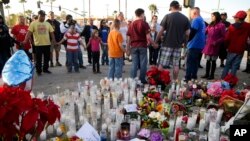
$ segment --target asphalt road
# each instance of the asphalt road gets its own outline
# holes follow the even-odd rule
[[[35,73],[34,76],[33,90],[34,94],[36,94],[42,92],[47,95],[57,93],[59,86],[61,91],[62,90],[68,89],[72,90],[76,90],[77,88],[77,83],[79,82],[83,82],[86,80],[92,80],[97,84],[99,84],[100,79],[106,77],[107,77],[108,70],[108,66],[100,66],[102,74],[93,74],[92,71],[92,66],[87,65],[87,56],[85,51],[83,52],[84,64],[88,68],[86,69],[80,69],[80,73],[70,73],[72,74],[67,73],[65,65],[65,55],[66,53],[63,47],[60,53],[60,62],[64,65],[61,67],[53,67],[48,69],[53,73],[51,74],[44,74],[41,76],[37,76]],[[242,73],[241,71],[245,68],[246,62],[246,57],[244,57],[244,58],[241,65],[241,70],[239,70],[237,75],[238,75],[240,82],[240,84],[245,83],[250,84],[250,74]],[[123,77],[129,77],[130,67],[131,69],[131,63],[127,61],[125,61],[126,65],[125,64],[124,70]],[[215,75],[215,79],[219,79],[223,68],[217,67],[216,73]],[[205,72],[205,68],[201,69],[199,69],[198,74],[199,79]],[[180,71],[179,79],[183,79],[185,73],[184,69]],[[202,65],[205,66],[205,59],[202,59]],[[217,64],[219,64],[219,60],[217,60]],[[0,84],[2,83],[0,79]]]

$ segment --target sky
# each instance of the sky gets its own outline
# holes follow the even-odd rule
[[[250,0],[199,0],[195,0],[195,6],[200,7],[202,16],[205,18],[210,18],[211,12],[217,11],[218,7],[220,12],[227,12],[230,19],[237,11],[242,10],[248,10],[250,7]],[[163,18],[165,14],[169,13],[169,5],[172,0],[127,0],[127,8],[128,6],[127,14],[129,19],[133,18],[135,9],[139,8],[143,8],[146,12],[146,16],[150,18],[150,12],[147,7],[151,4],[156,4],[159,10],[159,14],[158,12],[159,20]],[[118,7],[119,3],[118,0],[91,0],[91,16],[94,17],[104,18],[108,15],[112,15],[113,11],[116,10],[118,11]],[[78,13],[82,13],[83,10],[87,12],[86,15],[88,16],[89,7],[88,9],[89,0],[57,0],[52,4],[56,7],[60,6],[63,8],[71,9],[78,8]],[[19,3],[19,0],[10,0],[10,7],[11,5],[10,13],[14,13],[23,12],[22,4]],[[25,5],[25,10],[32,10],[36,14],[39,9],[37,7],[37,0],[27,0],[27,3]],[[46,11],[46,12],[50,11],[49,3],[46,3],[46,0],[40,0],[44,2],[43,3],[40,8]],[[125,12],[125,0],[121,0],[121,11]],[[60,15],[61,11],[59,11],[59,8],[52,8],[56,15]],[[80,17],[66,10],[62,10],[69,14],[71,14],[75,17],[80,18]],[[188,12],[186,9],[183,9],[182,11],[186,16]],[[183,4],[183,0],[177,0],[182,6]],[[4,13],[7,13],[6,9]]]

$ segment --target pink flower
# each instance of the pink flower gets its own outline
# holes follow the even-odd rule
[[[221,83],[222,82],[213,82],[215,83],[211,83],[208,87],[207,94],[211,96],[218,97],[220,97],[223,91],[223,89]]]

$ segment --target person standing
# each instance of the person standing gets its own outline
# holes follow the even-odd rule
[[[223,68],[225,66],[224,63],[225,58],[226,60],[227,54],[227,50],[224,44],[221,44],[219,53],[220,63],[221,61],[220,66],[221,67]],[[231,23],[227,21],[227,14],[228,13],[224,12],[220,14],[221,16],[221,20],[225,27],[226,27],[226,30],[227,32],[229,25],[230,27]]]
[[[109,67],[109,71],[108,76],[110,79],[119,78],[117,79],[122,78],[123,59],[123,55],[126,50],[125,49],[122,45],[123,41],[123,39],[122,35],[119,31],[120,25],[121,22],[117,19],[115,19],[113,23],[113,28],[110,33],[108,37],[109,59],[110,57]]]
[[[158,56],[160,48],[161,47],[156,48],[156,49],[151,45],[148,46],[149,50],[149,64],[152,65],[157,65]],[[150,34],[151,38],[155,41],[158,33],[156,30],[156,26],[155,24],[151,24],[150,28],[151,26]]]
[[[120,26],[119,31],[121,32],[123,39],[123,43],[122,44],[125,49],[127,44],[127,39],[128,25],[126,21],[125,20],[123,12],[119,12],[118,16],[117,17],[118,20],[120,20]],[[124,59],[129,60],[129,56],[126,56],[126,54],[124,54]]]
[[[202,51],[205,45],[205,23],[203,19],[200,15],[200,9],[197,7],[191,9],[191,18],[192,19],[190,36],[189,37],[189,41],[187,45],[188,50],[187,53],[187,64],[185,80],[188,81],[192,79],[197,79],[197,75],[199,64],[200,64],[199,59],[199,55]]]
[[[163,69],[164,66],[169,66],[171,63],[174,67],[173,72],[173,79],[176,80],[178,79],[179,68],[179,64],[181,56],[181,52],[182,44],[188,39],[190,24],[188,18],[180,12],[180,5],[178,1],[172,1],[170,4],[170,9],[171,13],[166,15],[165,16],[161,22],[161,29],[157,36],[156,41],[156,42],[160,41],[163,34],[165,30],[165,33],[163,39],[162,45],[160,50],[161,54],[160,55],[158,65],[159,63],[159,69]]]
[[[247,15],[248,14],[244,11],[239,11],[232,17],[234,17],[235,23],[229,26],[225,39],[225,44],[228,49],[228,53],[225,67],[224,68],[221,77],[223,80],[228,74],[229,73],[235,76],[236,76],[237,71],[240,66],[240,64],[244,54],[244,52],[246,48],[247,39],[250,38],[250,24],[244,21]]]
[[[70,25],[69,30],[64,35],[63,39],[58,43],[59,45],[65,41],[67,42],[67,59],[68,63],[67,67],[68,73],[70,73],[72,72],[72,68],[74,65],[74,70],[79,73],[79,69],[78,56],[78,43],[80,43],[83,47],[84,45],[81,38],[79,33],[77,33],[75,26],[75,24],[71,24],[73,25]]]
[[[216,61],[218,57],[220,48],[222,43],[224,43],[224,39],[226,31],[224,24],[221,21],[220,13],[218,12],[213,12],[211,15],[211,22],[207,28],[206,31],[206,35],[207,35],[205,48],[203,50],[203,55],[204,53],[206,60],[207,58],[206,67],[206,74],[201,78],[205,78],[209,80],[210,80],[214,79],[214,75],[216,68]]]
[[[139,78],[142,83],[147,83],[146,79],[147,63],[148,62],[147,55],[147,44],[150,43],[156,48],[159,46],[154,42],[150,36],[150,28],[148,24],[144,21],[144,10],[140,8],[139,8],[135,10],[136,19],[130,24],[127,34],[128,38],[127,37],[128,42],[127,47],[127,53],[129,56],[131,52],[132,58],[132,64],[130,77],[133,78],[137,77],[138,65],[140,64],[139,69],[140,67],[140,74]]]
[[[99,36],[98,30],[93,30],[91,37],[89,40],[88,45],[87,43],[87,47],[91,47],[91,51],[93,63],[93,71],[94,75],[96,73],[101,73],[100,68],[100,47],[102,43],[102,41],[100,37]]]
[[[11,49],[13,46],[13,37],[12,39],[9,33],[8,27],[4,22],[3,18],[0,14],[0,79],[1,77],[2,71],[4,66],[7,61],[11,56]]]
[[[156,29],[157,34],[161,29],[161,26],[158,22],[158,16],[157,15],[153,15],[151,21],[150,26],[153,25],[155,25]]]
[[[85,25],[85,26],[81,34],[81,36],[84,36],[86,44],[90,43],[89,42],[89,40],[92,34],[93,30],[98,30],[97,25],[96,27],[93,23],[93,19],[89,18],[88,23],[89,21],[89,25]],[[92,64],[92,55],[91,46],[87,46],[88,62],[90,64]]]
[[[107,41],[110,30],[110,28],[106,25],[106,21],[104,20],[105,19],[101,20],[100,24],[99,35],[102,40],[103,44],[102,45],[102,60],[101,58],[102,65],[107,64],[105,65],[109,65],[108,50],[108,48]]]
[[[47,19],[47,22],[49,22],[53,28],[54,30],[54,34],[56,42],[59,42],[61,39],[60,23],[60,22],[55,19],[54,18],[54,12],[52,11],[50,11],[48,17],[50,19]],[[50,66],[52,67],[54,66],[53,59],[53,52],[55,49],[56,61],[56,66],[62,66],[60,62],[59,61],[59,55],[61,47],[62,46],[55,44],[54,46],[52,43],[51,47],[51,51]]]
[[[19,16],[18,19],[18,24],[13,27],[11,31],[12,34],[16,41],[21,42],[23,42],[28,31],[28,27],[29,28],[25,23],[25,17],[23,16]],[[23,48],[19,48],[21,47],[17,44],[16,43],[16,48],[19,49],[23,49],[31,61],[32,59],[32,55],[29,51],[30,47],[31,49],[31,44],[29,40],[27,43],[23,45]]]
[[[68,30],[70,25],[75,25],[76,31],[80,34],[82,31],[80,27],[75,20],[74,21],[72,15],[66,15],[66,21],[65,21],[60,25],[61,37],[65,36],[64,35]],[[79,43],[78,46],[79,44],[78,49],[78,54],[79,68],[86,69],[86,68],[83,64],[82,52]],[[63,44],[66,50],[67,46],[66,42],[65,41]],[[66,67],[67,65],[67,59],[66,61]],[[67,57],[67,53],[66,51],[66,55]]]
[[[56,43],[54,35],[54,30],[51,25],[47,22],[45,20],[45,11],[41,10],[38,13],[38,20],[32,22],[30,26],[29,27],[28,32],[23,43],[24,44],[26,44],[31,37],[32,34],[33,36],[36,54],[36,71],[38,76],[40,76],[42,72],[50,74],[51,72],[48,70],[49,66],[50,54],[50,50],[51,44],[54,44]],[[53,43],[51,43],[50,38],[51,36],[52,42]],[[44,60],[42,64],[42,59]],[[43,67],[42,65],[43,63]]]
[[[246,69],[241,72],[243,72],[250,73],[250,38],[248,38],[247,45],[247,50],[246,48],[247,52],[247,56]],[[246,22],[250,23],[250,8],[247,12],[247,17]]]

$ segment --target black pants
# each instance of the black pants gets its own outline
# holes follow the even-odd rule
[[[151,46],[149,46],[149,64],[152,65],[156,65],[157,63],[158,56],[159,52],[159,48],[156,49]]]
[[[92,52],[91,47],[90,45],[87,49],[88,60],[88,64],[89,62],[91,65],[92,61]]]
[[[36,54],[36,71],[39,73],[43,72],[42,71],[42,58],[43,60],[43,71],[47,71],[49,66],[50,54],[50,45],[45,45],[47,46],[35,46]]]
[[[100,66],[99,62],[100,58],[100,52],[90,52],[92,53],[93,63],[93,72],[100,72]]]

